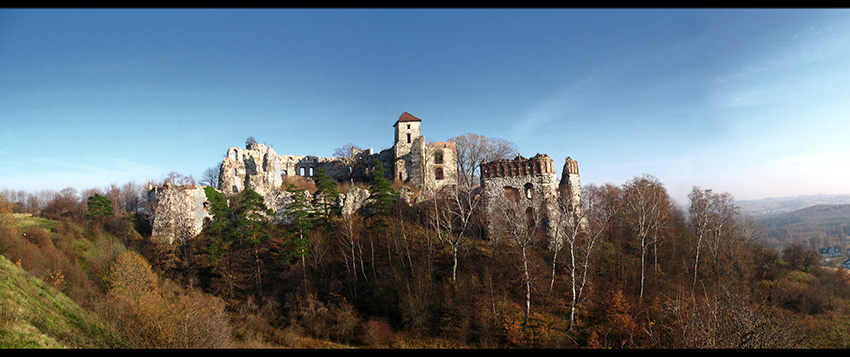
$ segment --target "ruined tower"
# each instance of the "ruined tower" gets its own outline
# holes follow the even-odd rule
[[[529,223],[538,225],[542,230],[548,231],[549,224],[557,219],[553,215],[557,214],[558,182],[554,168],[552,159],[545,154],[538,154],[529,159],[519,156],[511,160],[500,160],[481,164],[481,185],[484,190],[485,203],[488,220],[488,231],[491,237],[495,238],[498,232],[497,221],[501,215],[499,211],[514,206],[526,212],[529,217],[534,217],[535,221]]]
[[[412,177],[416,182],[421,179],[421,172],[416,172],[418,167],[417,162],[424,150],[424,143],[420,131],[420,119],[406,112],[404,112],[393,126],[395,138],[393,149],[394,164],[392,170],[393,174],[393,179],[402,182],[410,181]]]
[[[409,184],[423,191],[435,192],[448,185],[456,184],[457,178],[456,144],[452,142],[435,142],[427,143],[425,137],[421,135],[421,124],[422,120],[404,111],[394,125],[394,144],[392,150],[392,164],[387,170],[388,180]]]
[[[581,209],[581,188],[579,176],[578,163],[569,157],[567,157],[562,171],[562,175],[559,189],[561,195],[568,199],[574,209]]]
[[[535,221],[529,223],[538,225],[547,235],[551,243],[557,239],[551,226],[560,220],[562,212],[558,204],[559,198],[567,198],[571,209],[580,209],[580,189],[578,163],[574,160],[567,158],[560,182],[557,179],[552,159],[545,154],[538,154],[529,159],[519,156],[511,160],[499,160],[481,164],[481,186],[484,191],[488,234],[492,239],[499,236],[498,221],[501,216],[499,211],[508,207],[525,211],[528,217],[533,217]]]

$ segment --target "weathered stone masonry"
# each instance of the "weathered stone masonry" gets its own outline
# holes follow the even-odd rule
[[[195,185],[175,186],[168,184],[156,187],[149,185],[148,190],[148,201],[154,203],[153,217],[151,217],[152,233],[152,241],[159,243],[171,243],[178,239],[188,239],[200,233],[205,223],[212,218],[209,212],[209,204],[206,199],[204,187]]]
[[[347,162],[345,158],[296,155],[279,155],[269,146],[257,143],[250,143],[245,148],[231,147],[222,161],[219,176],[219,190],[228,194],[234,194],[250,188],[264,197],[266,205],[276,211],[278,221],[287,221],[287,209],[292,201],[290,195],[283,186],[283,177],[300,176],[312,179],[320,169],[339,182],[366,182],[375,168],[375,160],[381,162],[385,169],[386,178],[393,182],[401,182],[420,191],[420,197],[426,197],[438,191],[443,187],[457,184],[456,145],[452,142],[437,142],[427,143],[421,132],[421,120],[405,111],[394,124],[394,142],[391,148],[374,153],[372,149],[352,151],[353,162]],[[160,207],[154,219],[154,235],[167,242],[173,241],[176,221],[163,215],[167,212],[172,215],[179,211],[199,212],[194,224],[198,233],[202,227],[204,202],[196,198],[204,194],[202,189],[184,190],[185,199],[175,200],[163,195],[163,187],[151,188],[148,200]],[[347,213],[355,210],[366,201],[362,190],[355,187],[346,195],[341,195],[337,202]],[[194,202],[190,207],[176,206],[177,202]]]
[[[568,157],[566,161],[560,183],[557,179],[552,159],[545,154],[538,154],[531,158],[517,157],[511,160],[499,160],[481,164],[481,184],[484,194],[488,233],[491,238],[498,238],[499,234],[498,225],[500,217],[499,210],[504,208],[510,202],[520,210],[530,212],[529,216],[537,217],[537,221],[532,223],[539,225],[548,234],[551,243],[557,238],[550,226],[558,221],[560,212],[557,201],[561,195],[569,195],[574,209],[578,209],[580,200],[580,187],[577,162]]]
[[[454,143],[446,142],[426,143],[420,132],[421,120],[405,111],[394,124],[395,141],[393,146],[376,154],[370,149],[353,152],[354,163],[347,163],[344,158],[289,155],[285,156],[277,155],[273,149],[261,144],[251,144],[245,149],[231,147],[221,166],[219,188],[225,191],[236,193],[248,188],[259,192],[279,188],[283,176],[292,176],[313,177],[320,168],[329,176],[341,182],[365,182],[375,168],[374,160],[380,161],[385,168],[386,178],[391,181],[407,183],[421,190],[435,191],[445,185],[455,184],[457,179],[456,150]]]
[[[286,222],[288,218],[287,210],[291,202],[291,196],[282,185],[284,176],[298,176],[312,178],[320,168],[329,176],[341,182],[365,182],[375,168],[375,159],[383,164],[387,180],[403,183],[420,191],[420,197],[429,197],[444,187],[457,184],[457,149],[454,142],[427,142],[421,134],[421,120],[406,112],[394,123],[394,146],[376,153],[371,149],[352,152],[353,162],[346,162],[344,158],[289,155],[278,155],[272,148],[262,144],[252,143],[243,148],[230,147],[220,167],[219,190],[228,194],[237,193],[247,189],[254,190],[264,197],[266,205],[276,211],[278,221]],[[538,154],[531,158],[517,157],[513,159],[481,163],[480,176],[488,234],[492,237],[498,237],[496,221],[499,208],[510,202],[534,213],[533,217],[539,217],[538,223],[547,233],[552,244],[557,238],[549,227],[559,219],[558,198],[567,198],[574,209],[580,209],[581,189],[577,162],[567,157],[560,180],[557,179],[552,159],[545,154]],[[199,233],[205,220],[211,219],[203,186],[173,187],[167,185],[162,187],[150,187],[149,199],[157,209],[152,220],[154,237],[161,242],[173,242],[182,232]],[[368,190],[353,187],[345,194],[340,194],[336,202],[343,210],[344,214],[350,214],[362,207],[368,197]]]

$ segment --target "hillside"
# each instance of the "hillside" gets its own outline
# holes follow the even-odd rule
[[[755,228],[727,213],[722,240],[706,234],[704,251],[693,251],[699,244],[684,215],[669,204],[663,245],[649,241],[650,253],[643,257],[635,247],[639,225],[633,212],[616,203],[635,198],[635,191],[661,184],[642,181],[584,195],[598,204],[588,205],[588,234],[563,235],[563,247],[553,249],[548,237],[527,221],[527,213],[504,208],[505,234],[484,235],[485,220],[478,216],[467,230],[445,213],[458,212],[452,197],[412,206],[399,202],[384,214],[304,215],[290,224],[270,224],[269,217],[250,213],[267,211],[261,197],[253,191],[222,198],[213,192],[208,198],[217,218],[184,244],[153,243],[150,228],[135,215],[124,212],[101,217],[86,215],[87,201],[54,200],[38,214],[11,214],[0,209],[0,285],[0,348],[482,348],[847,348],[846,336],[850,333],[850,276],[843,269],[826,269],[817,254],[797,245],[777,252],[752,239]],[[847,207],[829,206],[776,217],[769,229],[808,229],[843,220]]]
[[[817,249],[836,245],[843,246],[848,243],[847,237],[850,232],[850,204],[820,204],[789,212],[760,216],[756,218],[764,226],[770,245],[777,245],[786,246],[794,242],[811,249]]]
[[[0,254],[0,348],[103,348],[112,347],[114,339],[107,333],[104,322],[84,310],[66,296],[40,279],[34,277]]]

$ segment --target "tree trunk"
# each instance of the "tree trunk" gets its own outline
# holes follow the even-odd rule
[[[458,242],[452,244],[453,263],[452,270],[452,281],[456,283],[456,274],[458,263]]]
[[[522,252],[523,266],[524,280],[526,292],[525,311],[524,315],[523,328],[525,330],[527,329],[529,320],[530,312],[531,298],[530,275],[528,265],[528,260],[527,256],[526,247],[522,246],[521,250]]]
[[[550,294],[552,292],[555,280],[556,274],[556,265],[559,248],[554,251],[552,262],[551,271],[551,276],[549,290]]]

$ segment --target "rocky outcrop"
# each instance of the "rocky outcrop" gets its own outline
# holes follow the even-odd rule
[[[252,143],[245,149],[232,147],[228,150],[227,157],[223,159],[220,169],[219,180],[219,189],[229,193],[236,193],[247,189],[251,189],[264,196],[279,190],[282,184],[281,169],[281,163],[279,157],[273,149],[263,144]]]
[[[341,213],[344,216],[348,216],[356,212],[364,207],[370,195],[369,191],[365,189],[355,187],[351,187],[346,193],[340,193],[336,204],[340,207]]]

